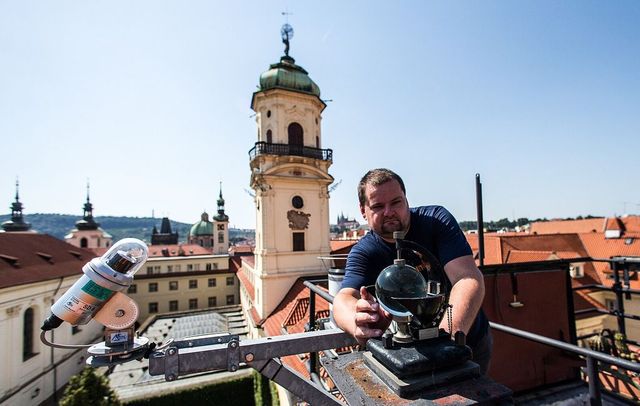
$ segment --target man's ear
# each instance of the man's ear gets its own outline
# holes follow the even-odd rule
[[[361,205],[360,208],[361,215],[362,215],[365,220],[366,220],[366,215],[364,206]]]

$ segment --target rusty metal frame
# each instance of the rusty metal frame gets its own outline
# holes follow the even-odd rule
[[[239,341],[236,335],[222,335],[188,338],[172,342],[167,347],[149,354],[149,375],[165,375],[166,381],[172,381],[181,376],[200,372],[222,370],[236,371],[242,363],[254,369],[285,388],[290,392],[314,404],[323,405],[338,405],[342,404],[331,394],[323,389],[321,385],[307,379],[280,362],[278,357],[313,352],[355,345],[356,341],[351,336],[339,329],[332,329]]]

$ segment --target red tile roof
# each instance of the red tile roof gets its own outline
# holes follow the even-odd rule
[[[298,279],[292,286],[287,294],[281,302],[271,314],[267,318],[263,324],[264,330],[268,336],[276,336],[288,333],[299,333],[304,332],[304,327],[309,319],[309,298],[310,292],[308,288],[303,285],[304,279]],[[283,357],[283,362],[288,365],[307,378],[309,378],[309,373],[302,359],[298,355]],[[329,304],[325,300],[316,295],[316,318],[328,317],[329,311]],[[309,357],[306,353],[304,357]]]
[[[505,259],[505,263],[531,262],[551,260],[576,258],[580,257],[575,251],[546,251],[524,250],[509,250]]]
[[[617,230],[624,231],[625,229],[624,225],[621,219],[617,217],[613,217],[611,218],[607,218],[606,221],[606,225],[605,230]]]
[[[241,284],[244,288],[252,301],[252,302],[255,301],[255,294],[254,287],[250,280],[246,277],[242,268],[239,268],[236,274]]]
[[[579,237],[587,250],[590,256],[595,259],[609,259],[614,256],[633,257],[640,257],[640,233],[631,233],[627,232],[621,238],[605,238],[603,233],[591,233],[579,234]],[[608,285],[612,285],[613,281],[606,276],[612,272],[608,262],[594,262],[593,264],[602,284]],[[631,279],[630,283],[632,289],[640,289],[640,281]]]
[[[207,255],[211,255],[213,251],[196,244],[172,244],[170,245],[149,245],[148,248],[150,258],[155,257],[169,257],[184,256]]]
[[[330,240],[330,248],[332,253],[335,251],[341,251],[349,247],[355,246],[354,245],[358,242],[355,240]]]
[[[241,260],[246,263],[253,268],[255,267],[255,259],[254,255],[243,255],[242,257],[241,255]]]
[[[96,257],[94,253],[86,249],[76,247],[46,234],[28,233],[7,233],[0,233],[0,288],[16,286],[59,278],[82,274],[82,268],[87,262]]]
[[[532,223],[529,232],[532,234],[547,234],[570,233],[604,232],[605,220],[604,218],[594,218],[592,219],[570,220],[557,220],[536,222]]]

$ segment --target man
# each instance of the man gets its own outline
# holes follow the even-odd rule
[[[347,260],[345,276],[341,289],[335,297],[333,305],[334,318],[340,328],[354,336],[363,345],[369,338],[381,336],[391,322],[391,318],[367,291],[364,286],[374,285],[379,273],[387,266],[392,264],[396,254],[393,236],[393,231],[404,231],[406,239],[417,243],[426,248],[438,258],[451,284],[449,302],[452,306],[452,334],[460,330],[467,335],[467,344],[472,348],[475,362],[480,365],[481,373],[485,374],[488,368],[491,354],[492,340],[488,327],[488,322],[481,308],[484,295],[484,285],[483,276],[476,266],[469,246],[455,219],[446,209],[440,206],[428,206],[409,208],[404,183],[396,173],[387,169],[375,169],[366,173],[358,185],[358,194],[360,209],[371,230],[352,249]],[[448,319],[446,315],[439,327],[449,331]]]

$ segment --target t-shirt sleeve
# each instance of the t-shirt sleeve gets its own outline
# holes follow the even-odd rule
[[[437,231],[437,236],[436,243],[442,265],[443,266],[452,260],[462,256],[471,255],[472,251],[463,233],[456,220],[450,212],[443,207],[439,207],[436,211],[434,218],[435,223],[434,226]]]
[[[345,270],[345,276],[341,285],[341,288],[351,288],[359,290],[361,286],[366,286],[366,279],[368,262],[369,260],[365,252],[366,250],[360,245],[364,242],[361,241],[352,248],[347,258]]]

